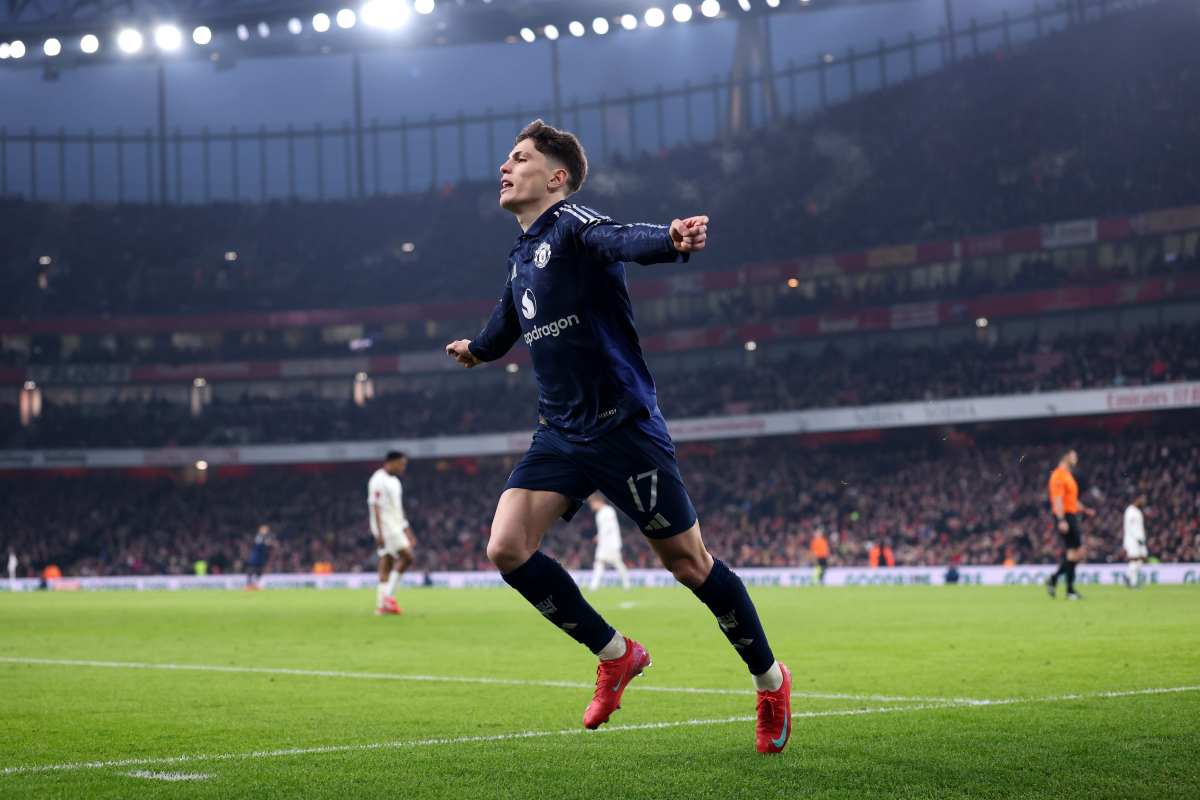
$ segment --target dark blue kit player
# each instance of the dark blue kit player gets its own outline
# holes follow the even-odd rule
[[[255,536],[253,545],[248,562],[247,590],[255,590],[261,588],[260,584],[261,576],[269,559],[271,546],[274,542],[271,534],[269,525],[263,524],[259,528]]]
[[[509,255],[505,291],[486,327],[476,338],[448,344],[447,353],[469,368],[501,358],[520,340],[529,350],[540,391],[538,428],[528,452],[513,472],[499,501],[487,553],[506,581],[551,622],[600,657],[595,695],[584,715],[584,726],[595,730],[619,705],[625,686],[652,662],[643,644],[617,633],[586,601],[566,569],[537,548],[555,518],[570,519],[592,493],[598,490],[637,524],[666,568],[713,612],[723,633],[749,668],[758,696],[757,750],[779,753],[789,739],[791,678],[788,668],[775,660],[753,604],[741,580],[705,549],[693,506],[683,485],[669,433],[657,406],[655,385],[642,353],[634,322],[623,261],[644,264],[684,262],[705,246],[708,217],[674,220],[670,226],[640,223],[622,224],[567,198],[581,187],[587,172],[586,156],[577,138],[535,120],[521,132],[501,170],[500,205],[517,217],[523,231]]]

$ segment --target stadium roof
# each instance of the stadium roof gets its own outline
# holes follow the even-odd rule
[[[6,0],[0,7],[0,66],[60,71],[93,64],[189,59],[217,61],[219,66],[231,66],[241,59],[440,46],[596,36],[624,26],[649,27],[698,24],[772,14],[805,12],[899,0],[711,0],[695,4],[642,0],[406,0],[167,0]]]

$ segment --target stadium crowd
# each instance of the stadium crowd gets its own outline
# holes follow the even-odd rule
[[[993,54],[713,145],[680,146],[657,154],[627,154],[617,163],[597,167],[577,200],[626,221],[663,221],[698,210],[713,218],[706,268],[725,268],[889,245],[954,238],[1063,220],[1133,213],[1200,202],[1200,150],[1194,146],[1200,119],[1200,94],[1193,89],[1200,66],[1200,21],[1189,3],[1160,2]],[[500,288],[502,260],[516,234],[514,222],[497,207],[495,182],[465,182],[420,195],[320,203],[215,204],[198,207],[36,203],[13,198],[0,201],[0,315],[29,317],[197,313],[363,306],[494,297]]]
[[[809,544],[817,526],[829,532],[832,565],[866,565],[871,542],[888,542],[900,565],[1053,563],[1060,545],[1048,511],[1047,478],[1066,443],[1049,441],[1037,425],[976,432],[990,441],[974,441],[972,432],[954,432],[943,440],[929,434],[906,434],[866,444],[815,443],[795,438],[683,445],[678,456],[711,552],[737,566],[796,566],[812,564]],[[186,483],[169,470],[142,477],[99,472],[62,476],[10,473],[0,484],[0,501],[8,511],[0,533],[0,548],[14,548],[26,573],[55,564],[67,575],[189,573],[198,559],[219,573],[244,571],[255,528],[265,521],[273,525],[280,543],[272,552],[268,572],[309,572],[317,562],[330,562],[337,571],[373,570],[374,544],[367,530],[365,485],[373,464],[323,467],[215,468],[207,483]],[[1096,520],[1085,524],[1091,561],[1120,560],[1122,511],[1136,493],[1148,494],[1147,525],[1150,554],[1164,561],[1200,561],[1200,436],[1194,413],[1159,431],[1130,427],[1112,436],[1080,435],[1078,479],[1087,504],[1098,509]],[[515,458],[414,461],[404,479],[405,504],[416,535],[418,570],[490,569],[484,550],[495,504]],[[569,524],[555,523],[543,547],[570,568],[589,567],[593,550],[591,515],[585,509]],[[625,520],[626,562],[649,567],[657,563],[639,533]]]
[[[761,359],[753,365],[657,373],[660,408],[668,419],[1014,393],[1200,380],[1200,323],[1187,326],[1147,327],[1132,335],[1101,333],[1060,336],[1049,346],[1030,339],[1007,344],[967,339],[950,347],[906,350],[886,346],[851,358],[831,348],[812,359],[796,356],[780,363]],[[468,389],[433,391],[419,390],[381,394],[360,408],[349,401],[309,397],[281,400],[245,398],[236,402],[216,401],[195,418],[187,405],[162,402],[115,402],[103,405],[47,404],[33,426],[21,427],[15,408],[0,409],[0,446],[13,448],[145,447],[336,441],[437,436],[530,429],[537,424],[537,389],[525,380]]]

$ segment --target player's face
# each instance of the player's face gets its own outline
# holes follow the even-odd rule
[[[501,167],[501,181],[500,206],[514,214],[529,206],[535,206],[544,201],[554,188],[558,188],[565,180],[565,170],[553,168],[544,155],[537,150],[532,141],[524,139],[515,145],[508,158]]]
[[[1067,461],[1069,465],[1073,467],[1077,465],[1078,461],[1078,454],[1074,451],[1070,451],[1067,455]]]
[[[394,476],[401,476],[405,473],[407,466],[407,458],[400,458],[386,463],[385,468],[388,473]]]

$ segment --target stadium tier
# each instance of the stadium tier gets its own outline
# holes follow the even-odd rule
[[[713,553],[735,566],[811,566],[810,540],[817,525],[831,531],[831,565],[866,566],[871,542],[889,542],[899,565],[1051,563],[1059,545],[1048,510],[1046,480],[1064,446],[1078,447],[1080,492],[1099,514],[1088,526],[1093,561],[1121,560],[1120,514],[1138,492],[1148,496],[1147,527],[1150,553],[1164,561],[1199,561],[1200,418],[1193,412],[1163,415],[1126,415],[1089,422],[1009,424],[934,431],[795,437],[680,445],[680,463]],[[168,468],[7,472],[0,484],[0,499],[10,512],[4,530],[7,543],[17,549],[25,575],[55,563],[68,575],[188,574],[197,559],[222,572],[245,571],[255,528],[266,520],[277,529],[279,542],[267,571],[308,572],[320,561],[340,572],[371,571],[376,547],[367,531],[365,485],[375,465],[351,464],[278,467],[214,466],[203,479]],[[416,567],[426,570],[491,569],[484,552],[495,502],[517,457],[413,461],[404,479],[405,505],[420,543]],[[585,513],[569,524],[556,524],[543,545],[571,569],[590,566],[592,516]],[[656,560],[640,536],[625,536],[627,560],[640,567],[654,566]]]

